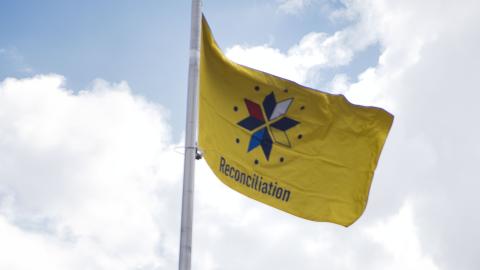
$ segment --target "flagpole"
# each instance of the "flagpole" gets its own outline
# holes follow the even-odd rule
[[[200,45],[201,17],[201,0],[192,0],[191,13],[191,29],[189,57],[188,87],[185,144],[184,167],[182,202],[181,225],[179,258],[179,270],[191,270],[192,233],[193,213],[194,171],[195,173],[195,160],[197,151],[196,146],[197,113],[199,77]]]

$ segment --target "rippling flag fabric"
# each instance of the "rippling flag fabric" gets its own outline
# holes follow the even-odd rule
[[[231,188],[253,199],[297,216],[310,220],[331,222],[346,226],[350,225],[361,216],[365,209],[371,184],[380,154],[393,120],[393,116],[381,108],[353,105],[342,95],[335,95],[311,89],[287,80],[234,63],[225,57],[217,45],[205,18],[203,18],[201,42],[199,112],[199,146],[208,165],[222,182]]]

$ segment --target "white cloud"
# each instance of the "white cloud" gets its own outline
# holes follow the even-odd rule
[[[478,77],[476,72],[480,67],[480,54],[477,48],[480,44],[479,17],[480,3],[473,1],[450,2],[434,1],[404,1],[400,2],[382,1],[348,1],[348,7],[359,12],[360,16],[367,17],[373,22],[371,30],[376,32],[383,50],[377,66],[367,70],[349,86],[347,97],[355,103],[380,105],[389,109],[396,115],[393,132],[389,140],[391,145],[383,155],[390,187],[386,184],[378,191],[382,193],[395,188],[395,195],[389,199],[397,204],[407,196],[414,198],[415,220],[422,246],[432,254],[432,258],[444,269],[477,269],[480,265],[475,244],[480,240],[480,234],[470,228],[480,226],[480,218],[473,214],[480,200],[475,191],[480,187],[476,179],[476,165],[480,160],[476,147],[480,133],[479,125],[472,125],[480,113],[476,102],[480,97],[476,88]],[[460,18],[453,24],[447,17]]]
[[[19,72],[22,74],[31,74],[35,71],[30,65],[26,63],[24,56],[14,47],[8,48],[0,48],[0,69],[12,70],[15,72]]]
[[[312,32],[304,35],[300,41],[285,52],[266,44],[254,46],[244,45],[236,45],[227,49],[225,53],[229,58],[238,63],[282,77],[292,80],[298,83],[314,87],[318,85],[322,70],[348,65],[352,61],[355,54],[360,51],[377,42],[377,32],[371,31],[373,22],[372,18],[366,17],[362,17],[357,23],[349,26],[332,34],[317,32]]]
[[[365,229],[365,231],[373,241],[381,245],[385,250],[385,256],[381,259],[388,262],[385,268],[391,269],[406,270],[410,269],[414,270],[418,269],[427,270],[436,270],[440,268],[434,262],[422,249],[418,234],[418,230],[414,222],[415,217],[411,203],[407,201],[397,214],[383,221],[379,221],[374,225]]]
[[[330,85],[329,89],[331,89],[332,93],[342,93],[348,89],[350,85],[350,79],[348,75],[344,74],[336,74],[330,83]]]
[[[133,269],[159,269],[175,265],[176,230],[178,203],[176,198],[168,195],[177,191],[179,175],[181,171],[181,155],[173,153],[164,109],[131,94],[126,83],[112,84],[99,80],[94,83],[93,89],[80,91],[77,95],[63,87],[64,79],[56,74],[19,80],[7,79],[0,84],[0,200],[1,251],[0,269]]]
[[[295,14],[301,11],[302,10],[312,2],[312,0],[280,0],[280,4],[278,8],[279,10],[288,14]]]
[[[281,52],[279,49],[273,48],[268,45],[252,46],[248,46],[236,45],[226,50],[226,56],[238,63],[260,70],[268,72],[278,76],[287,78],[296,82],[310,85],[315,84],[316,76],[319,69],[323,69],[347,65],[351,61],[355,51],[364,49],[370,42],[370,40],[358,40],[354,42],[349,33],[354,29],[346,29],[348,30],[336,32],[333,36],[325,33],[310,33],[304,36],[296,45],[292,47],[285,53]]]

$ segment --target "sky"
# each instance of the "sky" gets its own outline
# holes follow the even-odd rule
[[[478,245],[480,241],[479,190],[480,135],[477,81],[480,68],[480,2],[472,0],[451,1],[325,0],[274,0],[212,1],[204,0],[204,12],[217,41],[228,57],[237,62],[287,78],[307,86],[346,96],[352,103],[382,107],[396,116],[375,174],[366,211],[356,223],[347,228],[332,224],[303,220],[254,201],[228,188],[217,179],[203,161],[198,161],[196,174],[192,269],[208,270],[225,269],[371,269],[474,270],[480,268]],[[140,269],[145,270],[177,268],[183,159],[182,152],[186,105],[190,3],[186,1],[5,1],[0,3],[0,269]]]

